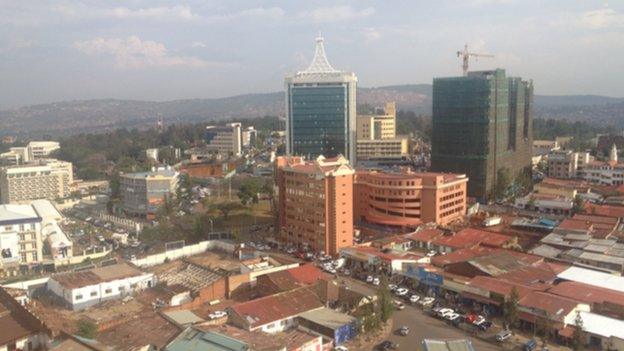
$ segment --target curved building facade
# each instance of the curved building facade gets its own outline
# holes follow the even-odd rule
[[[355,177],[354,202],[355,220],[387,226],[402,227],[415,227],[423,223],[433,222],[443,225],[463,217],[466,211],[466,189],[468,178],[464,175],[436,173],[414,173],[408,170],[397,172],[357,171]]]

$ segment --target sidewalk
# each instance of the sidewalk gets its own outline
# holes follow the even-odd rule
[[[502,326],[498,324],[499,320],[493,320],[493,326],[486,332],[474,336],[482,340],[497,344],[506,350],[523,350],[524,345],[531,339],[536,339],[538,347],[534,351],[540,351],[542,347],[542,342],[539,336],[534,336],[523,331],[520,331],[516,329],[512,329],[513,335],[507,342],[500,343],[495,340],[495,335],[501,331],[502,331]],[[547,344],[549,351],[571,351],[571,349],[567,347],[556,344],[554,341],[549,341]]]

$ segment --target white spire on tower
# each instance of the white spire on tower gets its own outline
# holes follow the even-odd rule
[[[618,153],[617,148],[615,144],[616,143],[613,143],[610,155],[610,161],[614,163],[617,163],[618,161]]]
[[[306,70],[298,72],[298,74],[312,74],[335,73],[341,72],[337,70],[330,65],[326,56],[325,50],[323,44],[324,40],[319,31],[319,34],[316,39],[316,43],[315,54],[311,64]]]

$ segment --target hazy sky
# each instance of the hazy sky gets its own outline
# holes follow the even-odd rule
[[[283,75],[306,67],[312,57],[316,33],[322,31],[330,63],[336,68],[356,72],[362,87],[412,83],[430,83],[433,76],[460,75],[460,62],[454,53],[466,43],[476,51],[496,54],[494,59],[481,59],[471,65],[476,69],[503,67],[510,73],[534,80],[537,94],[598,94],[624,97],[624,1],[525,0],[335,1],[190,1],[182,3],[161,0],[73,1],[0,0],[0,108],[61,100],[111,98],[160,100],[220,97],[245,93],[277,91],[283,89]]]

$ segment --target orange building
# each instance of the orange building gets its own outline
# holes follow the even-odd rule
[[[464,175],[436,173],[414,173],[408,169],[398,172],[356,171],[354,185],[354,215],[356,221],[362,220],[370,223],[407,228],[417,226],[423,223],[435,222],[440,225],[444,225],[464,216],[466,211],[466,189],[468,178]]]
[[[277,157],[276,162],[276,183],[278,188],[279,210],[279,240],[283,243],[295,244],[300,247],[307,247],[317,252],[322,251],[331,255],[337,254],[341,247],[353,246],[353,182],[354,170],[348,165],[348,160],[341,156],[329,159],[319,156],[315,161],[306,161],[301,157]]]

